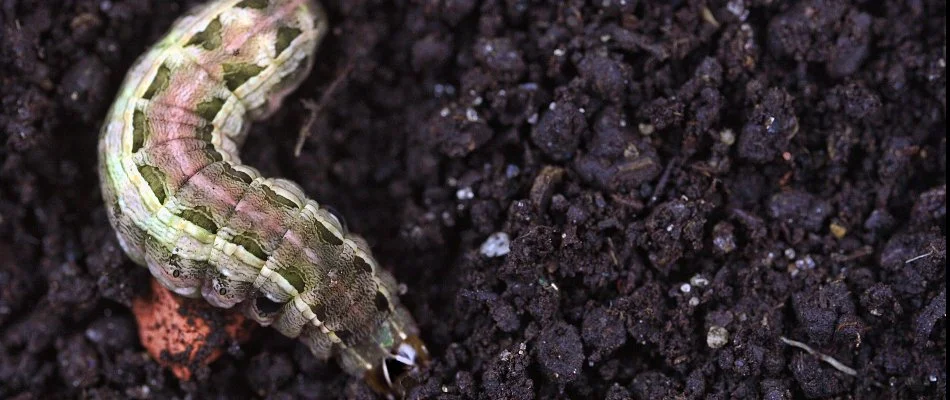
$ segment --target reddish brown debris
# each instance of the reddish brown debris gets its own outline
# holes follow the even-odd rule
[[[151,283],[151,293],[144,297],[136,297],[133,301],[133,310],[138,327],[140,341],[147,351],[159,364],[170,369],[180,380],[189,380],[196,366],[209,364],[220,357],[222,346],[231,340],[246,341],[249,337],[253,325],[246,323],[246,319],[241,313],[234,309],[222,311],[211,307],[201,299],[191,299],[175,295],[152,278]],[[221,313],[221,318],[210,318],[215,313]],[[214,339],[226,336],[226,340]]]

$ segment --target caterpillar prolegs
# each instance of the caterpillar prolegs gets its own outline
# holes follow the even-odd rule
[[[287,180],[262,177],[255,169],[241,164],[238,153],[251,121],[270,116],[310,72],[316,48],[328,29],[325,13],[314,0],[216,0],[199,7],[179,19],[164,38],[138,59],[127,75],[103,126],[99,146],[99,168],[102,192],[111,223],[125,252],[137,263],[146,266],[160,283],[182,296],[202,297],[216,307],[242,307],[249,317],[290,337],[299,337],[319,359],[336,356],[347,373],[364,377],[378,390],[391,391],[399,387],[400,379],[429,359],[415,323],[398,299],[396,280],[374,260],[365,241],[347,231],[333,214],[306,197],[299,186]]]

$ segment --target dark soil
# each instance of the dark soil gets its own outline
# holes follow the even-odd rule
[[[568,398],[637,399],[946,398],[946,4],[941,0],[833,1],[730,0],[726,1],[567,0],[547,5],[535,0],[414,0],[394,2],[327,0],[333,26],[313,74],[274,118],[254,126],[244,160],[270,175],[294,179],[319,201],[333,205],[372,243],[379,260],[409,287],[403,298],[418,320],[435,361],[410,397],[503,399]],[[146,356],[136,333],[129,300],[148,288],[148,272],[123,256],[101,205],[95,165],[98,128],[128,66],[194,1],[0,0],[0,128],[0,398],[232,398],[253,395],[271,398],[374,398],[367,386],[270,329],[258,329],[248,344],[225,343],[229,353],[184,383]],[[510,236],[510,254],[493,258],[480,253],[480,245],[496,231]],[[302,100],[314,100],[317,112],[300,156],[292,156],[298,132],[309,118]],[[806,344],[825,359],[784,343],[781,337]],[[832,367],[827,356],[857,371],[853,376]]]

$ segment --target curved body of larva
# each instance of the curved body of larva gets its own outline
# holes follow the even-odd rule
[[[362,238],[347,233],[335,216],[305,196],[299,186],[287,180],[264,178],[254,169],[240,163],[237,150],[246,135],[249,121],[270,115],[309,72],[317,45],[328,30],[324,12],[313,0],[215,0],[190,12],[176,22],[169,33],[137,61],[126,77],[103,126],[99,146],[99,173],[108,215],[124,250],[137,263],[148,267],[155,279],[182,296],[203,297],[216,307],[240,306],[253,319],[303,341],[322,360],[336,354],[346,372],[367,378],[379,389],[395,385],[386,362],[399,362],[412,369],[428,357],[414,321],[397,298],[397,285],[391,274],[379,267]]]

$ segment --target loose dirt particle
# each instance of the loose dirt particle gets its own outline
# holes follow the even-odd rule
[[[556,187],[561,181],[564,175],[564,169],[559,167],[545,166],[536,177],[531,187],[529,197],[536,208],[541,211],[545,211],[549,204],[552,196]]]
[[[579,107],[572,102],[566,101],[552,103],[543,113],[536,127],[532,131],[531,138],[534,144],[539,147],[544,154],[556,161],[563,161],[572,157],[587,129],[587,123],[585,115],[579,111]]]
[[[536,345],[536,358],[547,375],[556,382],[567,383],[574,381],[580,375],[584,356],[580,338],[575,327],[563,322],[557,322],[543,330]]]
[[[738,151],[740,156],[753,162],[762,163],[772,161],[788,148],[791,140],[797,133],[799,129],[799,123],[793,107],[794,98],[781,88],[772,88],[763,93],[752,92],[757,102],[752,112],[748,117],[738,140]]]
[[[622,321],[618,312],[607,309],[602,308],[596,308],[588,312],[583,321],[582,330],[582,335],[587,347],[595,349],[588,358],[591,363],[597,363],[603,358],[622,346],[626,343],[626,332]]]

